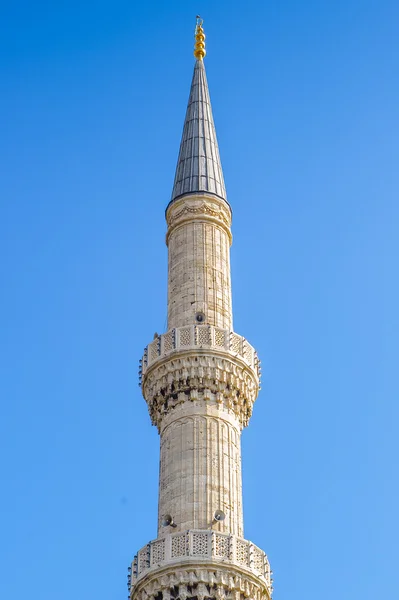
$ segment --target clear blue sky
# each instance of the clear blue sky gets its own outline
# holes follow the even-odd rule
[[[235,329],[257,347],[263,363],[263,386],[250,426],[243,434],[245,535],[267,551],[275,574],[275,600],[349,600],[399,597],[398,558],[399,285],[398,281],[399,99],[399,6],[396,0],[275,1],[87,2],[13,2],[3,7],[0,25],[0,189],[1,194],[0,251],[1,495],[0,598],[16,600],[26,593],[33,600],[126,598],[126,567],[137,550],[156,535],[158,440],[137,385],[137,366],[143,347],[166,326],[166,259],[164,209],[169,199],[193,66],[192,45],[195,14],[204,16],[208,51],[206,65],[229,199],[234,211],[232,259]]]

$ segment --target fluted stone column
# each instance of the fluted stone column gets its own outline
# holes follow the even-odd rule
[[[159,514],[158,535],[162,535],[166,529],[162,527],[162,516],[171,513],[176,524],[175,532],[191,529],[207,529],[213,527],[218,530],[243,537],[240,431],[238,420],[227,413],[201,406],[205,401],[200,398],[193,403],[189,402],[187,406],[183,405],[176,412],[175,418],[161,430],[160,474],[159,489]],[[216,509],[226,513],[226,520],[217,523],[213,520]]]
[[[223,328],[232,330],[232,316],[231,281],[230,279],[231,211],[226,201],[205,193],[192,195],[185,195],[168,206],[166,216],[168,227],[167,235],[168,255],[168,329],[198,322],[203,322]]]

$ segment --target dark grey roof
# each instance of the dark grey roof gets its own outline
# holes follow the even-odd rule
[[[196,60],[184,125],[171,201],[181,195],[200,191],[211,193],[226,199],[226,193],[213,118],[205,69],[203,60]]]

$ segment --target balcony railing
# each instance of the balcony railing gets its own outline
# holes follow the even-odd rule
[[[181,561],[185,557],[191,557],[195,560],[208,559],[212,561],[232,564],[249,569],[257,576],[263,578],[270,589],[272,583],[270,565],[266,554],[259,548],[250,542],[238,537],[209,530],[190,530],[185,532],[167,535],[152,541],[138,551],[131,566],[131,587],[150,569]]]
[[[255,350],[248,342],[245,338],[231,331],[208,325],[192,325],[172,329],[166,333],[158,336],[145,348],[143,357],[141,364],[140,375],[144,375],[148,368],[162,358],[166,357],[176,351],[196,349],[212,349],[232,353],[238,356],[260,375],[259,361]]]

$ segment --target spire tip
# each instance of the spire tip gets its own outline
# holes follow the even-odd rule
[[[197,60],[203,60],[206,54],[205,45],[205,36],[202,25],[203,25],[203,20],[198,14],[196,17],[196,25],[194,37],[195,37],[194,55]]]

